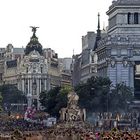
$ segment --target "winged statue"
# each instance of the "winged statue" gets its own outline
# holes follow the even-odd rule
[[[32,30],[33,34],[35,34],[37,30],[37,28],[38,28],[40,27],[31,26],[29,27],[33,29]]]

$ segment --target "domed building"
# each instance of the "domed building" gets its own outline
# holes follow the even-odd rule
[[[25,49],[23,48],[15,48],[10,44],[9,43],[4,52],[4,58],[2,62],[4,70],[1,77],[4,84],[12,84],[17,86],[19,90],[20,90],[27,96],[28,106],[29,107],[34,103],[39,111],[40,108],[39,97],[39,94],[43,91],[47,90],[47,91],[56,86],[60,86],[61,82],[61,74],[60,67],[58,59],[58,56],[51,48],[43,49],[42,45],[40,44],[36,35],[36,31],[37,27],[32,27],[33,34],[30,40]]]

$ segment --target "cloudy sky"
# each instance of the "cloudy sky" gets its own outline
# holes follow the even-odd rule
[[[106,12],[111,4],[112,0],[0,0],[0,47],[6,47],[8,43],[12,43],[14,47],[26,47],[26,45],[29,41],[32,34],[31,30],[28,26],[38,26],[40,27],[37,32],[37,35],[41,44],[42,44],[43,48],[51,48],[57,53],[59,57],[71,57],[73,53],[73,48],[75,54],[80,53],[81,51],[81,36],[85,35],[89,31],[96,31],[97,27],[97,15],[99,11],[101,15],[101,28],[102,30],[104,23],[106,27],[108,23],[108,17],[106,16]]]

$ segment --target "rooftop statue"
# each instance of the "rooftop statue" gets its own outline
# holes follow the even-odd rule
[[[32,31],[35,36],[36,31],[38,30],[36,29],[40,27],[30,26],[31,29],[32,27]]]

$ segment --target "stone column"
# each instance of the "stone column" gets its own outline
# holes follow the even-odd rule
[[[25,91],[24,86],[25,80],[24,82],[24,77],[22,80],[22,88],[23,94]]]
[[[39,88],[40,90],[39,83],[39,76],[36,80],[37,87],[36,92],[37,90],[37,95],[39,95]]]
[[[32,78],[30,78],[30,94],[33,95],[33,91],[32,86],[33,88],[32,83]]]
[[[28,96],[27,94],[28,102],[28,107],[31,107],[32,103],[32,96],[30,92],[30,81],[28,77]]]
[[[31,95],[27,95],[28,101],[27,99],[28,103],[28,107],[31,107],[32,105],[32,96]]]
[[[46,86],[47,88],[46,79],[47,81],[46,77],[46,75],[44,81],[45,79],[44,83],[45,81],[44,86],[45,91],[47,89]]]
[[[41,83],[41,79],[40,77],[39,84],[40,89],[39,94],[40,94],[42,90]]]

